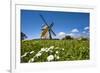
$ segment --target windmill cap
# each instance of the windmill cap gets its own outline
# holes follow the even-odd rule
[[[46,29],[47,27],[47,25],[46,25],[42,27],[42,29]]]

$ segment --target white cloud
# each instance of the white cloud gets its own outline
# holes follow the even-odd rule
[[[85,27],[84,30],[88,30],[89,28],[90,27]]]
[[[70,33],[66,34],[67,35],[72,36],[72,37],[76,34]]]
[[[79,30],[75,28],[74,30],[73,28],[71,32],[79,32]]]
[[[58,35],[59,39],[61,39],[65,37],[66,35],[67,34],[63,32],[59,32]]]
[[[68,35],[74,38],[78,38],[81,37],[81,34],[70,33],[65,35]]]
[[[60,40],[61,39],[65,37],[66,36],[70,36],[74,38],[78,38],[82,36],[83,35],[76,33],[78,34],[74,33],[71,33],[59,32],[57,36]],[[78,30],[78,32],[79,32],[79,31]]]

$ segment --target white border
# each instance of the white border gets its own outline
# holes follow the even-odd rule
[[[18,72],[22,71],[20,72],[35,71],[33,72],[37,71],[42,70],[40,71],[45,70],[61,69],[71,68],[74,68],[93,66],[95,65],[95,44],[94,46],[95,42],[95,30],[94,32],[95,28],[95,17],[94,8],[85,7],[69,6],[54,6],[50,5],[52,6],[46,5],[48,6],[44,5],[29,5],[25,4],[27,5],[21,4],[23,5],[19,4],[16,4],[14,9],[16,10],[12,12],[15,12],[11,14],[13,15],[12,19],[13,17],[12,21],[12,24],[16,24],[14,25],[12,25],[12,47],[11,51],[12,55],[12,67],[11,65],[12,72]],[[52,11],[56,11],[71,12],[81,12],[90,13],[90,38],[91,42],[90,40],[90,60],[78,61],[71,61],[55,62],[50,62],[38,63],[34,63],[20,64],[20,9],[35,10],[43,10],[48,11],[46,10]]]

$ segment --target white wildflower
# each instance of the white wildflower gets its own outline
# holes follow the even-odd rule
[[[42,55],[40,52],[35,55],[37,57],[38,57]]]
[[[55,46],[51,46],[50,49],[53,49],[54,47]]]
[[[50,51],[48,50],[44,51],[46,52]]]
[[[64,48],[61,49],[64,50]]]
[[[56,55],[54,55],[56,59],[57,59],[61,58],[59,56],[55,54]]]
[[[46,48],[45,52],[47,52],[51,49],[48,48]]]
[[[52,48],[48,48],[45,50],[50,50]]]
[[[59,47],[54,48],[57,49],[59,49]]]
[[[31,51],[30,54],[34,53],[34,51]]]
[[[60,52],[56,51],[56,55],[57,54]]]
[[[25,57],[28,53],[27,51],[25,54],[20,57]]]
[[[49,55],[47,58],[48,61],[50,61],[54,60],[54,56],[53,55]]]
[[[46,49],[45,48],[41,48],[41,51],[45,51]]]
[[[28,62],[30,63],[34,61],[34,58],[31,58]]]
[[[58,59],[61,57],[57,56],[55,57]]]

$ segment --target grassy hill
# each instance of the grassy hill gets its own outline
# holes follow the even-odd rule
[[[25,63],[30,62],[30,63],[37,62],[46,62],[50,61],[48,62],[55,61],[67,61],[82,60],[89,60],[90,56],[89,55],[89,40],[78,40],[74,39],[72,40],[29,40],[21,41],[21,63]]]

